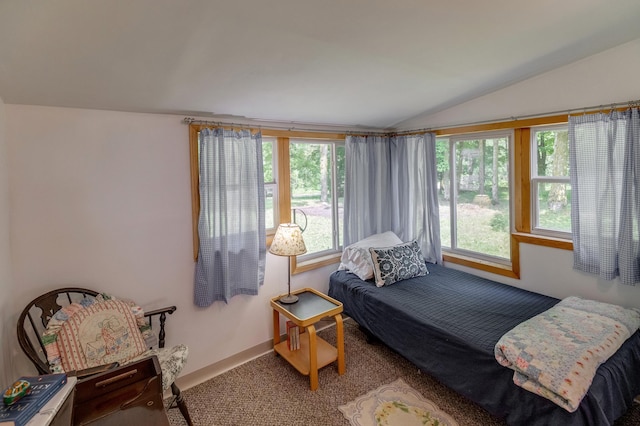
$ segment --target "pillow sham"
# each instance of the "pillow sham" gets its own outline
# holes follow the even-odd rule
[[[114,296],[104,293],[94,296],[87,295],[77,302],[72,303],[62,308],[54,314],[47,324],[45,329],[41,337],[45,350],[51,373],[64,373],[65,369],[62,363],[62,358],[58,342],[59,334],[64,324],[78,312],[90,307],[106,301],[117,301],[128,305],[144,340],[144,347],[151,347],[157,345],[158,337],[153,331],[148,321],[144,315],[144,311],[141,306],[130,300],[124,299],[117,299]]]
[[[79,370],[116,362],[123,363],[141,354],[147,350],[143,336],[138,328],[136,318],[129,305],[124,301],[112,299],[96,303],[73,312],[58,330],[56,334],[54,353],[59,357],[63,371]]]
[[[372,235],[348,246],[344,249],[341,258],[341,263],[338,270],[346,270],[357,275],[361,280],[367,280],[374,277],[373,264],[369,250],[372,247],[387,247],[396,245],[403,242],[393,231],[386,232]]]
[[[380,287],[393,284],[399,281],[410,278],[427,275],[428,271],[426,264],[417,241],[415,241],[399,244],[392,247],[382,248],[369,248],[374,267],[374,273],[376,286]]]

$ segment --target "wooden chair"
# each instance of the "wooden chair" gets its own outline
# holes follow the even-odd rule
[[[17,326],[17,335],[20,346],[24,352],[37,369],[39,374],[47,374],[51,373],[43,343],[41,337],[53,315],[64,307],[74,303],[80,303],[84,298],[97,296],[101,293],[95,291],[81,288],[61,288],[42,295],[31,301],[25,308],[19,318]],[[173,349],[165,349],[165,325],[167,314],[171,314],[177,310],[175,306],[168,307],[143,313],[151,327],[157,334],[157,344],[152,347],[145,354],[149,356],[157,355],[161,359],[159,367],[163,368],[162,353]],[[192,425],[187,406],[177,385],[173,382],[168,382],[163,388],[170,387],[174,398],[169,407],[177,406],[185,419],[188,425]],[[96,369],[103,373],[105,369],[95,368],[77,372],[67,372],[78,376],[79,381],[84,380],[87,375],[96,374]],[[162,369],[163,377],[175,377],[179,372]],[[186,348],[182,345],[173,348],[184,348],[186,358]],[[116,363],[109,367],[117,367]],[[167,382],[166,378],[163,382]]]

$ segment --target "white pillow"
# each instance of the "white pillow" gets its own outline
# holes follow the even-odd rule
[[[394,246],[403,242],[399,238],[393,231],[388,231],[383,233],[370,236],[344,248],[341,258],[341,263],[338,270],[346,270],[357,275],[360,279],[365,280],[373,278],[374,274],[374,267],[369,248],[374,247],[385,247]]]

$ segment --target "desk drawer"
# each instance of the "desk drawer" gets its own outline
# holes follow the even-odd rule
[[[121,426],[126,424],[145,425],[169,425],[162,399],[163,392],[162,388],[161,371],[156,357],[151,357],[138,362],[120,367],[79,381],[76,387],[76,394],[74,406],[74,425],[114,425]]]

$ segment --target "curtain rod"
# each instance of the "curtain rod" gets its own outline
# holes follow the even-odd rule
[[[445,130],[451,128],[463,127],[505,122],[508,121],[515,121],[527,119],[539,118],[564,114],[571,115],[572,113],[579,112],[585,113],[605,110],[606,109],[612,110],[620,107],[628,106],[629,108],[640,107],[640,100],[633,100],[631,101],[620,102],[608,104],[603,104],[596,106],[559,110],[542,114],[531,114],[518,116],[514,116],[498,119],[487,120],[449,125],[438,127],[432,127],[401,131],[396,132],[395,134],[402,135],[406,134],[427,132],[437,130]]]
[[[338,126],[332,129],[320,129],[291,126],[283,126],[240,123],[217,121],[203,120],[190,117],[186,117],[182,120],[184,124],[199,124],[207,126],[226,127],[237,127],[243,129],[259,129],[289,131],[324,133],[343,133],[349,135],[383,135],[392,134],[392,132],[382,130],[378,131],[371,130],[367,131],[358,131],[351,128],[341,128]]]
[[[402,135],[427,132],[451,128],[471,126],[529,119],[565,114],[569,115],[578,112],[586,113],[608,109],[612,110],[626,106],[630,108],[640,107],[640,100],[636,100],[593,106],[561,110],[540,114],[532,114],[507,117],[499,119],[487,120],[435,127],[413,129],[401,131],[385,130],[376,131],[372,130],[366,131],[359,131],[351,129],[338,130],[316,129],[291,126],[284,126],[238,123],[218,121],[201,120],[190,117],[185,117],[182,123],[189,124],[200,124],[208,126],[216,126],[221,127],[226,126],[244,128],[248,129],[252,128],[273,130],[296,131],[304,131],[322,133],[333,133],[340,132],[349,135],[374,135],[378,136],[391,135]]]

